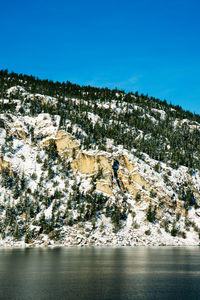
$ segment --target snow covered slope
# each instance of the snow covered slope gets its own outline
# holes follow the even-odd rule
[[[157,106],[146,110],[144,105],[134,104],[138,98],[132,95],[130,104],[125,100],[126,94],[118,91],[115,95],[115,99],[91,101],[90,94],[85,93],[83,97],[68,97],[50,96],[31,91],[24,85],[10,86],[1,98],[0,135],[0,246],[92,245],[126,246],[145,245],[199,245],[200,229],[200,181],[198,147],[193,147],[191,162],[180,164],[182,150],[187,157],[187,148],[180,146],[180,153],[172,152],[173,145],[167,132],[159,135],[159,145],[156,140],[154,149],[146,147],[149,140],[151,144],[155,133],[145,127],[134,127],[126,119],[126,115],[132,114],[147,125],[157,126],[169,119],[170,109]],[[174,115],[171,121],[174,136],[180,127],[185,131],[185,138],[195,134],[199,146],[199,131],[200,125],[197,120],[181,119]],[[119,128],[120,132],[114,132]]]

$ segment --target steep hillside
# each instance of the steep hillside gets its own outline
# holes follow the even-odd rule
[[[164,101],[135,93],[126,93],[122,91],[79,86],[69,83],[62,83],[36,79],[35,77],[0,71],[0,227],[0,246],[74,245],[198,245],[200,236],[200,116],[184,111],[178,106],[169,105]]]

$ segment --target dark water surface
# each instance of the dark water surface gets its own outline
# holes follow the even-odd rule
[[[138,247],[134,248],[70,248],[64,249],[60,248],[54,249],[12,249],[0,250],[0,299],[31,299],[37,300],[44,299],[50,300],[53,299],[67,299],[72,300],[76,299],[107,300],[145,299],[149,300],[154,299],[175,299],[179,300],[190,299],[200,299],[200,248],[196,247],[186,248],[167,248],[169,247],[151,248]]]

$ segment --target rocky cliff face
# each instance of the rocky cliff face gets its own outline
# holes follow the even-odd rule
[[[0,163],[0,182],[1,186],[0,197],[0,245],[20,246],[25,245],[33,246],[44,245],[117,245],[198,245],[200,232],[200,178],[198,169],[192,171],[184,165],[174,168],[167,163],[152,159],[147,153],[143,153],[138,156],[135,149],[128,149],[106,137],[103,141],[104,150],[93,144],[88,145],[82,143],[82,139],[88,137],[81,127],[65,118],[65,128],[61,126],[62,120],[60,115],[43,112],[30,116],[28,109],[36,99],[46,106],[57,107],[56,98],[40,95],[29,94],[24,88],[15,87],[8,90],[9,97],[18,90],[23,96],[23,102],[18,101],[16,112],[2,113],[0,117],[1,122],[0,137],[1,152]],[[94,123],[101,118],[87,113],[88,121]],[[26,114],[19,113],[22,108],[27,110]]]

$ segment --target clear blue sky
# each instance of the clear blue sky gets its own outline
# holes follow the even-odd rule
[[[44,78],[61,81],[69,81],[80,84],[123,89],[127,91],[138,91],[182,106],[186,109],[200,114],[200,0],[195,0],[81,0],[34,1],[20,0],[14,0],[6,1],[0,0],[1,7],[0,14],[0,68],[19,73],[25,73]]]

